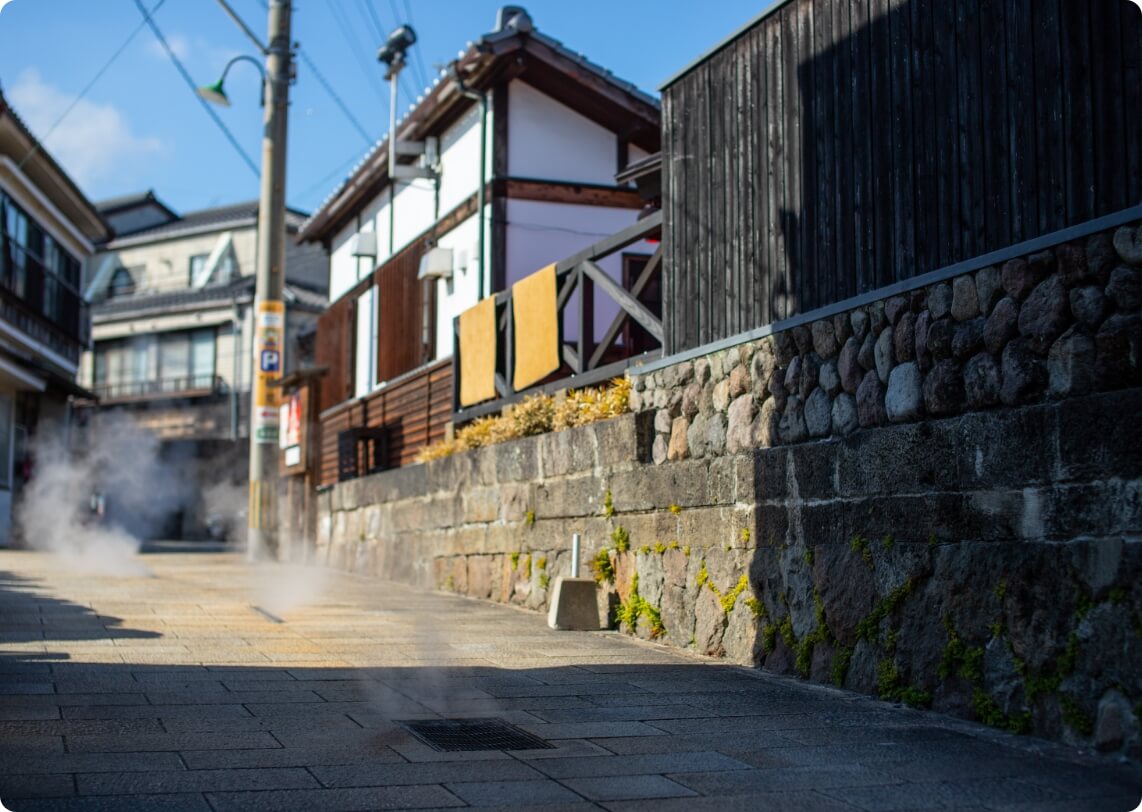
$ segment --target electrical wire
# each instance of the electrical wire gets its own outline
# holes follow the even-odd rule
[[[246,152],[230,130],[206,100],[198,95],[196,84],[185,67],[174,52],[159,28],[142,4],[141,0],[134,0],[135,4],[144,18],[145,23],[149,26],[172,62],[196,98],[230,143],[239,154],[256,177],[260,177],[260,170],[254,161]]]
[[[316,191],[327,184],[332,179],[343,172],[348,167],[358,161],[360,157],[359,153],[355,153],[340,164],[333,170],[305,189],[298,197],[304,198],[308,197],[312,192]]]
[[[152,15],[164,4],[166,0],[159,0],[149,12],[144,12],[144,20],[130,33],[126,39],[95,74],[87,84],[28,151],[18,164],[18,168],[23,169],[27,161],[33,157],[62,122],[73,110],[86,94],[111,66],[145,26]]]
[[[380,40],[383,42],[386,36],[384,27],[371,1],[369,0],[358,0],[358,6],[362,11],[362,16],[366,18],[367,23],[371,22],[374,30]]]
[[[431,85],[419,48],[414,53],[420,79],[421,87],[427,88]],[[406,12],[408,22],[415,30],[415,24],[413,20],[412,10],[410,0],[404,0],[404,5]]]
[[[299,58],[305,62],[323,88],[362,137],[368,146],[372,146],[375,140],[367,131],[335,90],[332,85],[319,70],[314,62],[302,48],[298,45],[296,52]],[[264,10],[268,10],[267,0],[257,0]]]
[[[351,25],[339,0],[330,0],[328,7],[342,35],[355,57],[359,61],[369,83],[382,101],[386,98],[386,94],[377,77],[377,71],[367,60],[362,58],[361,43],[354,35]]]
[[[365,129],[349,108],[336,92],[332,86],[321,73],[305,51],[298,49],[298,56],[302,59],[313,74],[364,140],[367,146],[372,146],[375,140]]]

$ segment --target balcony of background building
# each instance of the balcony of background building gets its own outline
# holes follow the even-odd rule
[[[143,400],[188,399],[210,397],[228,392],[228,387],[221,376],[213,374],[158,378],[151,380],[129,380],[95,383],[91,389],[102,404],[107,404]]]

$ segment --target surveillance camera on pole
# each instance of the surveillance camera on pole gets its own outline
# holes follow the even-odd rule
[[[407,50],[417,41],[415,30],[405,23],[393,31],[378,53],[378,60],[387,66],[385,77],[390,83],[389,160],[389,176],[392,181],[420,178],[435,179],[438,173],[430,167],[435,161],[432,155],[428,155],[427,166],[398,165],[397,160],[398,156],[422,156],[433,145],[423,141],[404,141],[399,139],[396,134],[398,82],[400,71],[405,67]]]

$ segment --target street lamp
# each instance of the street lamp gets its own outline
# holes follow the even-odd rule
[[[264,68],[255,58],[245,55],[239,55],[229,60],[225,67],[219,80],[214,84],[197,88],[198,95],[204,99],[219,106],[230,107],[230,101],[223,88],[224,81],[230,69],[236,62],[243,61],[249,62],[257,68],[261,75],[264,83],[266,79],[266,73]],[[263,88],[262,102],[264,106],[264,86]]]
[[[247,558],[252,561],[277,551],[277,520],[279,389],[274,385],[281,376],[285,333],[285,313],[283,300],[285,239],[285,167],[288,103],[292,53],[290,44],[291,0],[268,0],[268,47],[257,38],[225,0],[217,1],[265,58],[263,90],[264,127],[255,278],[253,365],[250,418],[248,535]],[[221,87],[227,71],[234,62],[244,59],[257,63],[252,57],[239,57],[230,61],[217,84],[199,90],[200,96],[228,107],[229,101]]]

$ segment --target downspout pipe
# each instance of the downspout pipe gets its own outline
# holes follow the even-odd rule
[[[479,223],[478,246],[478,272],[479,276],[478,301],[486,298],[485,245],[486,221],[485,223],[486,197],[487,128],[488,101],[487,94],[472,90],[466,87],[459,74],[457,65],[454,61],[450,66],[450,71],[459,91],[463,96],[478,101],[480,106],[480,151],[478,193],[478,213]]]

